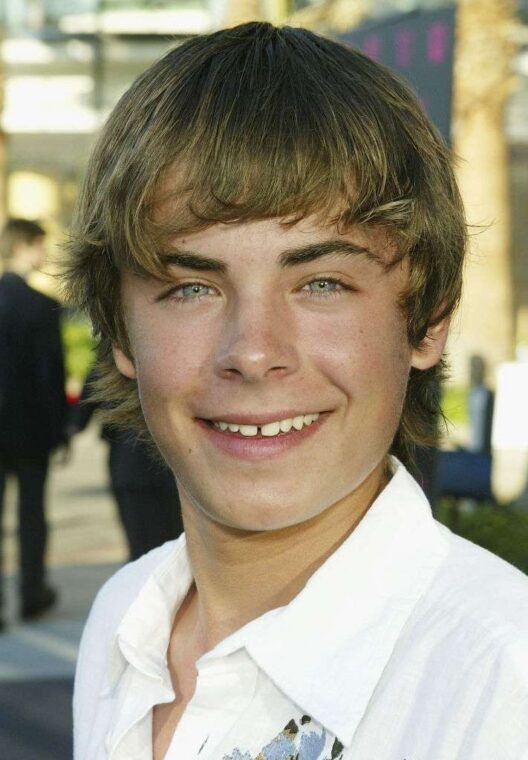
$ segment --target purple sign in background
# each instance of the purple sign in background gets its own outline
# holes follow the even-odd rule
[[[370,57],[394,69],[403,75],[414,88],[425,109],[447,142],[450,142],[450,134],[452,99],[453,59],[455,20],[454,8],[431,11],[419,11],[392,17],[381,22],[366,24],[342,36],[343,41],[361,50]]]

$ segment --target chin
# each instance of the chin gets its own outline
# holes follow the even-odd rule
[[[254,498],[245,502],[241,499],[236,502],[240,505],[245,504],[234,512],[228,508],[224,510],[215,509],[215,514],[208,513],[212,519],[233,529],[250,532],[268,532],[284,530],[309,521],[320,512],[316,509],[302,509],[302,504],[298,501],[294,504],[286,504],[282,501],[278,502],[270,502],[268,496],[268,504],[265,499],[256,503]]]

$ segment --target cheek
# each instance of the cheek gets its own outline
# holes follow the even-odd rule
[[[411,352],[407,342],[405,324],[400,315],[391,310],[387,313],[378,309],[365,310],[361,313],[352,313],[335,320],[316,320],[310,325],[306,321],[301,331],[308,351],[321,372],[330,379],[348,395],[367,395],[379,393],[381,388],[385,390],[389,381],[396,395],[404,394],[411,361]]]
[[[203,376],[202,368],[207,359],[207,346],[192,329],[186,330],[175,327],[174,321],[169,325],[164,325],[160,319],[153,324],[146,326],[146,330],[133,334],[133,344],[139,396],[146,415],[150,409],[162,406],[169,402],[174,403],[191,395]]]

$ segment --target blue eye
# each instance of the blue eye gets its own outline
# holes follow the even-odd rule
[[[304,287],[308,289],[311,294],[324,296],[333,295],[340,291],[342,287],[341,283],[337,280],[328,278],[321,278],[323,279],[314,280],[306,284]]]
[[[173,295],[177,298],[190,299],[206,295],[208,295],[208,291],[210,290],[209,286],[198,283],[188,283],[180,286],[173,291]]]
[[[158,295],[156,299],[159,302],[170,301],[180,303],[196,301],[198,302],[202,299],[215,294],[215,289],[211,286],[193,281],[174,286]]]

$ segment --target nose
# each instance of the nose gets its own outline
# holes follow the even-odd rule
[[[279,377],[286,376],[296,371],[299,366],[299,357],[295,339],[295,328],[286,304],[280,303],[279,299],[254,297],[239,301],[232,308],[224,323],[216,355],[216,367],[218,374],[225,378],[237,378],[249,383],[255,383],[271,377]]]

